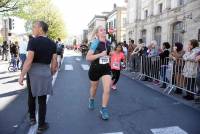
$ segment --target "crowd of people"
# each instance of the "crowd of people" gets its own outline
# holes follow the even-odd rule
[[[200,60],[200,50],[198,41],[194,39],[190,40],[185,47],[181,42],[177,42],[171,45],[169,42],[163,42],[161,48],[154,39],[148,44],[144,44],[143,40],[139,39],[137,46],[134,40],[130,39],[128,49],[128,55],[127,57],[129,68],[131,72],[138,72],[144,76],[142,80],[147,81],[153,82],[157,85],[162,84],[159,88],[167,88],[167,85],[171,84],[176,87],[175,94],[183,94],[183,90],[186,90],[186,94],[182,97],[188,100],[195,100],[195,95],[199,95],[200,87],[199,82],[200,84],[200,64],[199,66]]]
[[[25,38],[23,38],[22,41],[18,42],[18,41],[13,42],[9,41],[11,42],[4,41],[1,47],[1,53],[2,59],[0,60],[8,61],[9,59],[12,64],[14,68],[15,67],[19,69],[22,69],[23,63],[25,62],[26,54],[27,42]]]
[[[102,103],[100,110],[101,117],[104,121],[109,119],[109,112],[108,107],[111,89],[116,92],[117,87],[117,83],[120,77],[121,70],[126,68],[128,66],[132,72],[138,72],[144,76],[143,80],[154,82],[154,84],[162,84],[160,88],[166,88],[168,84],[172,84],[176,86],[176,91],[174,92],[181,95],[184,88],[187,92],[184,98],[190,100],[195,99],[195,95],[200,93],[195,90],[196,85],[200,92],[200,67],[198,63],[200,63],[200,50],[198,41],[193,39],[188,42],[186,51],[183,44],[179,42],[171,45],[169,42],[164,42],[161,47],[158,44],[155,40],[151,41],[149,44],[145,44],[143,40],[139,39],[137,44],[134,40],[129,39],[129,46],[126,41],[115,44],[113,48],[110,42],[106,38],[106,29],[102,26],[98,26],[95,30],[94,35],[95,37],[91,44],[85,59],[91,62],[90,68],[88,74],[90,81],[89,104],[89,110],[95,110],[95,101],[99,80],[102,79],[103,86]],[[49,127],[47,122],[45,121],[47,108],[46,103],[47,95],[52,95],[53,92],[52,81],[53,76],[61,66],[61,62],[63,57],[64,46],[60,38],[55,42],[47,37],[48,25],[42,21],[37,21],[33,27],[33,33],[34,37],[30,36],[28,44],[24,39],[19,45],[17,41],[9,46],[5,41],[3,45],[2,58],[6,60],[9,50],[13,58],[19,58],[22,63],[21,67],[22,71],[19,80],[19,84],[23,85],[25,75],[27,75],[28,101],[30,122],[31,126],[36,124],[36,98],[38,98],[39,110],[39,124],[37,132],[40,133],[44,132]],[[172,80],[169,79],[168,72],[171,60],[172,62]]]

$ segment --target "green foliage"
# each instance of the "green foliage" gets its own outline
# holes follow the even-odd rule
[[[17,0],[0,0],[0,13],[4,13],[3,14],[6,12],[8,12],[12,11],[17,10],[19,5],[19,1]]]
[[[1,35],[0,37],[0,45],[2,45],[3,41],[3,37]]]
[[[67,32],[66,34],[66,29],[64,21],[62,15],[57,8],[54,7],[51,0],[20,0],[21,2],[21,6],[18,10],[13,13],[16,16],[18,16],[27,20],[25,28],[26,28],[27,32],[30,32],[31,30],[32,25],[35,21],[42,20],[46,22],[49,26],[49,29],[48,36],[53,39],[57,39],[59,37],[63,39],[66,38]]]

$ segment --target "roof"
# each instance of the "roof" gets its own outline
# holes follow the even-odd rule
[[[112,16],[111,15],[119,10],[127,10],[127,8],[125,7],[117,7],[111,11],[106,17]]]
[[[106,16],[102,15],[95,15],[91,21],[90,21],[88,25],[89,25],[96,19],[105,19]]]

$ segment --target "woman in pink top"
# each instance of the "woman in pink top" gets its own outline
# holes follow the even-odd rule
[[[114,50],[111,54],[111,67],[113,76],[112,79],[113,83],[112,85],[112,89],[114,90],[118,89],[116,87],[116,83],[117,83],[120,77],[120,71],[122,68],[124,64],[125,66],[125,57],[123,51],[123,49],[121,43],[120,43],[116,46],[115,51]]]

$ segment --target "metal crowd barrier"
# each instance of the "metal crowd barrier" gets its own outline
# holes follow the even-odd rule
[[[136,54],[135,58],[133,55],[132,60],[133,61],[128,61],[133,63],[129,64],[129,65],[133,72],[139,72],[138,79],[143,79],[141,78],[147,77],[150,79],[158,81],[160,83],[165,83],[168,87],[163,91],[169,94],[174,90],[179,89],[195,95],[199,94],[200,92],[196,85],[197,84],[196,77],[197,79],[198,67],[198,63],[194,61],[184,61],[183,59],[179,59],[165,58],[163,59],[159,57],[156,57],[138,56]]]
[[[127,64],[131,72],[140,72],[141,64],[141,56],[139,56],[137,54],[129,56],[128,63],[129,64]]]

